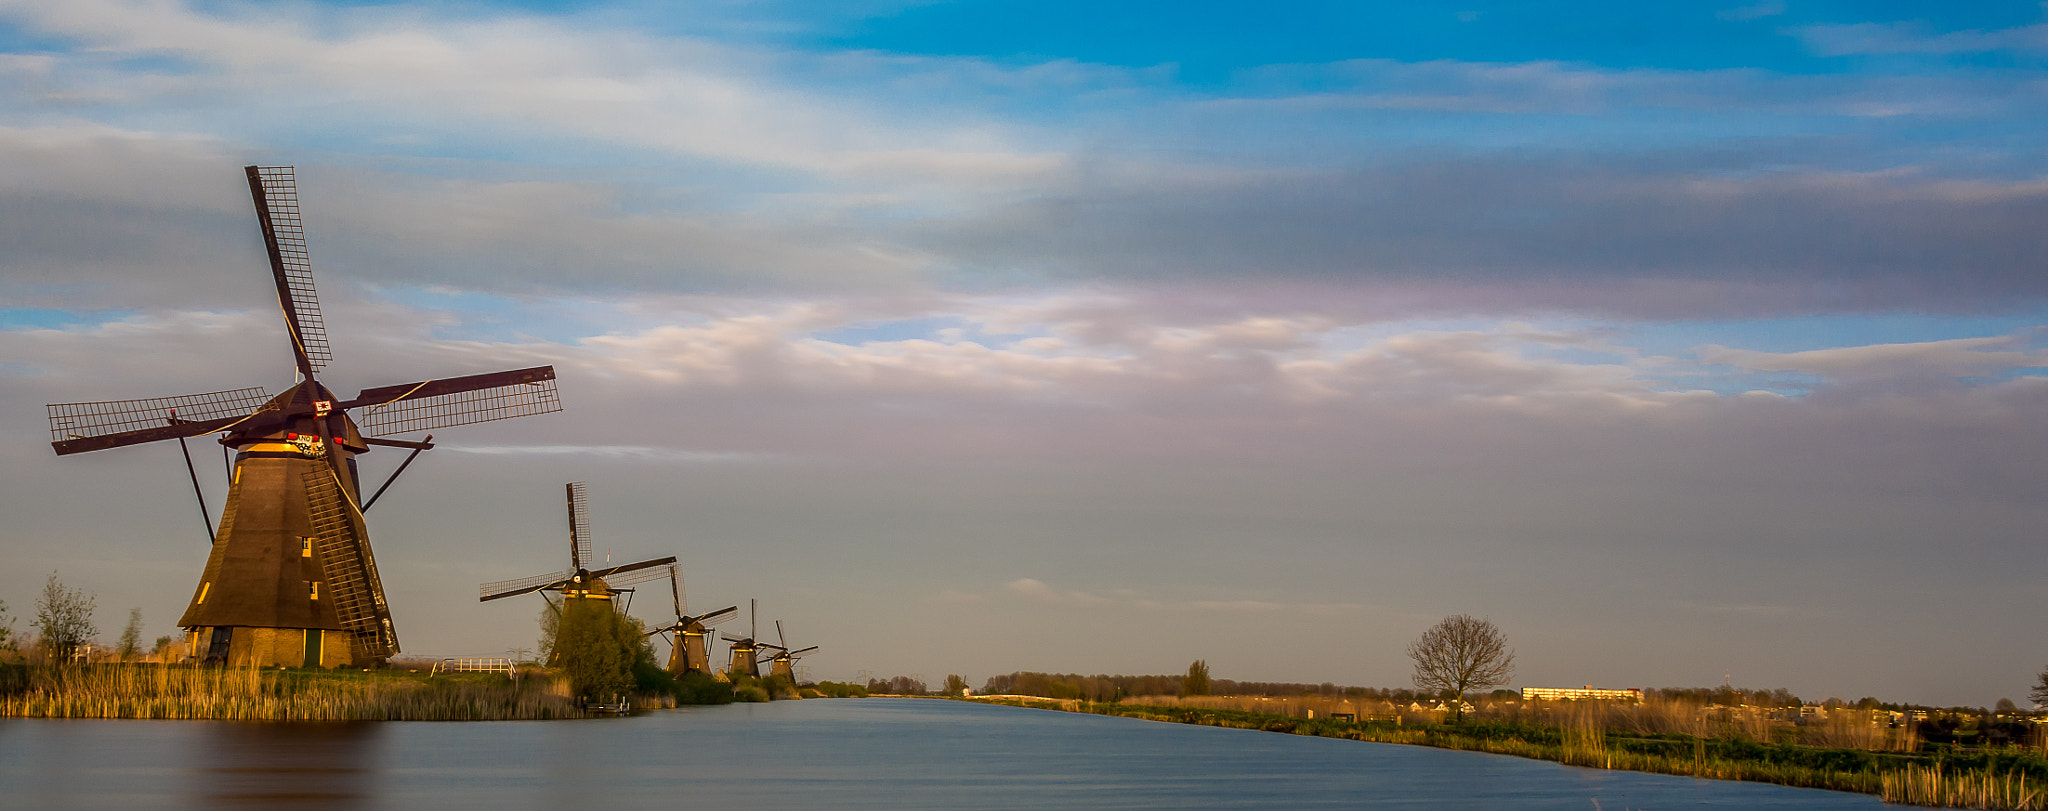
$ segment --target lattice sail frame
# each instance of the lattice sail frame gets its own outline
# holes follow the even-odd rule
[[[294,167],[255,167],[269,213],[271,228],[296,321],[290,326],[313,371],[322,371],[332,357],[315,288],[300,213]]]
[[[573,573],[554,572],[526,577],[481,584],[479,588],[479,597],[484,598],[504,592],[535,588],[567,580]]]
[[[592,556],[592,545],[587,488],[585,482],[573,482],[566,486],[574,566],[587,569]]]
[[[562,411],[554,379],[412,399],[400,399],[390,403],[368,406],[355,410],[351,415],[363,436],[383,436]]]
[[[605,577],[604,581],[610,586],[616,588],[638,585],[667,577],[668,573],[664,567],[655,567],[636,570]]]
[[[46,405],[53,443],[167,426],[173,409],[180,421],[201,421],[241,415],[256,411],[271,398],[262,387],[247,388],[159,398],[56,404]]]

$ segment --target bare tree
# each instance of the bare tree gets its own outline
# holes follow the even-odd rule
[[[2048,706],[2048,669],[2044,669],[2037,677],[2037,682],[2030,691],[2029,696],[2031,701],[2037,706]]]
[[[94,598],[87,596],[79,589],[65,587],[54,571],[46,582],[46,586],[36,603],[36,617],[33,623],[47,652],[58,662],[68,661],[84,645],[99,632],[93,622]]]
[[[1513,671],[1514,653],[1507,648],[1504,634],[1489,621],[1461,614],[1447,617],[1408,646],[1408,655],[1416,662],[1412,680],[1416,687],[1451,696],[1453,721],[1461,717],[1463,695],[1467,691],[1506,684]]]

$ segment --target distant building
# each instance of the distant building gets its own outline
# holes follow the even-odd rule
[[[1639,702],[1643,699],[1642,690],[1633,688],[1625,689],[1603,689],[1587,686],[1580,688],[1558,688],[1524,687],[1521,691],[1522,698],[1526,701],[1551,700],[1615,700]]]

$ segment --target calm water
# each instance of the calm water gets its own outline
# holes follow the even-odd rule
[[[1116,809],[1317,807],[1643,809],[1683,807],[1876,808],[1883,804],[1868,796],[1566,767],[1509,757],[940,701],[873,699],[788,702],[665,711],[632,718],[565,722],[415,723],[301,725],[206,722],[0,720],[0,806],[42,808],[272,808],[459,809],[740,807],[807,809]]]

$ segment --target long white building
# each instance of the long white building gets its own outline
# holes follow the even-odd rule
[[[1526,701],[1549,700],[1618,700],[1640,702],[1643,697],[1642,691],[1636,688],[1620,689],[1603,689],[1586,686],[1581,688],[1524,687],[1521,691],[1522,698]]]

